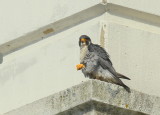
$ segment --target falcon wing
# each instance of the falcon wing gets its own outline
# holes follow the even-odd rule
[[[105,69],[109,70],[115,77],[119,77],[118,76],[115,70],[112,65],[112,62],[110,61],[108,53],[100,46],[95,44],[90,44],[88,49],[89,49],[90,52],[94,52],[99,58],[98,61],[102,68]]]
[[[110,60],[109,54],[100,46],[96,44],[90,44],[88,48],[90,52],[94,52],[96,55],[100,57],[106,61],[108,61],[112,66],[112,62]]]
[[[92,52],[96,55],[97,55],[99,65],[104,69],[106,69],[111,73],[113,74],[113,78],[118,82],[113,82],[115,83],[122,86],[129,92],[130,92],[130,91],[129,87],[124,84],[119,78],[119,76],[115,70],[112,65],[112,62],[110,61],[109,56],[105,50],[103,48],[98,45],[90,44],[88,48],[90,52]],[[122,75],[121,77],[123,77]]]

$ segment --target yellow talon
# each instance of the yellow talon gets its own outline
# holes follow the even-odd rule
[[[76,66],[77,70],[79,70],[85,67],[85,65],[83,64],[79,64],[77,65]]]

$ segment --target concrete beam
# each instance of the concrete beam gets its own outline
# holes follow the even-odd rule
[[[108,83],[96,80],[90,80],[86,82],[85,82],[67,89],[58,93],[54,94],[24,106],[9,112],[3,115],[51,115],[55,114],[62,115],[83,115],[81,114],[89,115],[93,115],[99,113],[103,114],[120,115],[147,115],[145,114],[159,115],[160,111],[160,98],[155,96],[148,95],[131,89],[131,93],[126,92],[122,87]]]
[[[64,18],[62,18],[56,21],[57,22],[50,23],[47,25],[40,28],[25,35],[0,45],[0,53],[4,54],[2,55],[4,56],[9,54],[22,48],[39,41],[49,36],[54,35],[69,28],[77,25],[93,18],[103,14],[103,13],[108,12],[112,13],[115,15],[123,14],[123,15],[131,17],[138,17],[138,21],[146,22],[150,24],[158,26],[160,25],[159,21],[160,17],[159,18],[160,14],[158,13],[154,13],[154,12],[153,8],[149,10],[148,8],[143,8],[143,11],[141,6],[134,5],[132,6],[133,3],[137,3],[134,1],[125,2],[113,0],[103,0],[101,1],[95,1],[98,2],[91,7],[83,10],[81,10],[81,11]],[[145,0],[144,0],[140,3],[142,4],[146,3]],[[152,4],[156,4],[158,2],[156,1],[157,2],[152,2]],[[150,5],[149,1],[148,3],[147,1],[147,5]],[[139,2],[140,1],[136,0],[138,3],[139,5]],[[159,8],[159,7],[160,6],[156,7]]]
[[[69,28],[93,18],[102,15],[104,12],[105,14],[105,8],[102,4],[98,4],[94,6],[77,13],[65,18],[59,20],[53,23],[47,25],[39,29],[29,33],[24,36],[18,38],[10,41],[1,45],[0,46],[0,51],[3,55],[4,56],[20,49],[34,43],[44,39],[48,37],[56,34]]]
[[[160,6],[159,8],[160,1],[158,0],[154,0],[145,2],[147,1],[145,0],[140,0],[142,1],[136,0],[126,0],[128,1],[124,0],[107,0],[108,5],[109,4],[112,4],[122,6],[127,8],[134,9],[138,11],[147,13],[155,15],[160,16],[160,12],[159,12],[160,10]]]

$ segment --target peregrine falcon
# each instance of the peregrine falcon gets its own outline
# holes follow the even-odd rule
[[[85,77],[88,77],[92,79],[96,79],[107,82],[119,85],[123,87],[127,90],[126,91],[130,92],[130,88],[123,83],[120,79],[121,78],[130,80],[129,78],[121,74],[116,72],[112,65],[112,63],[108,54],[101,46],[92,43],[90,37],[87,36],[87,35],[83,35],[79,37],[80,54],[80,64],[76,65],[77,69],[78,70],[82,70],[83,73]]]

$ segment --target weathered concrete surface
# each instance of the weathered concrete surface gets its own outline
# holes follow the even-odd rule
[[[72,15],[83,10],[98,4],[99,2],[100,4],[100,0],[83,0],[79,1],[71,0],[44,0],[36,0],[32,1],[24,0],[16,0],[12,1],[8,0],[1,0],[0,3],[0,20],[1,24],[0,29],[1,30],[0,35],[1,36],[0,40],[0,44],[4,43],[8,41],[13,40],[21,36],[23,36],[27,33],[31,32],[49,24],[57,21],[64,18]]]
[[[67,29],[77,25],[81,23],[89,20],[98,16],[103,15],[101,14],[105,13],[105,6],[101,4],[95,4],[97,5],[88,8],[77,13],[73,14],[70,16],[66,17],[54,22],[37,29],[38,30],[36,30],[25,35],[0,45],[0,51],[4,56],[20,49],[44,39],[54,35]]]
[[[146,114],[159,115],[160,111],[160,99],[159,97],[151,96],[131,89],[131,93],[126,92],[122,87],[108,83],[96,80],[90,80],[77,85],[60,92],[44,98],[22,107],[14,110],[3,115],[52,115],[56,114],[61,115],[95,115],[99,114],[106,115],[144,115]]]
[[[102,33],[101,38],[101,45],[106,47],[106,49],[109,53],[114,66],[117,71],[131,78],[131,81],[125,81],[125,84],[129,85],[132,89],[152,95],[160,96],[160,91],[159,93],[160,86],[159,84],[160,80],[159,75],[160,61],[159,59],[160,55],[159,51],[160,47],[160,28],[159,1],[157,0],[148,1],[144,0],[103,0],[104,4],[100,4],[102,0],[83,0],[79,1],[71,0],[45,0],[36,0],[28,2],[28,0],[17,0],[11,1],[7,0],[3,1],[1,0],[0,9],[1,24],[0,28],[1,32],[0,44],[5,43],[0,48],[5,57],[3,62],[0,66],[0,113],[5,113],[9,111],[35,101],[56,92],[75,85],[82,81],[87,80],[83,77],[82,73],[75,70],[75,66],[79,61],[79,54],[78,39],[81,34],[85,34],[89,35],[94,43],[98,43],[100,35]],[[100,22],[104,21],[107,23],[105,32],[100,31],[101,29]],[[14,39],[22,35],[21,39]],[[34,44],[27,47],[24,46],[34,43]],[[95,17],[101,14],[101,16]],[[43,39],[47,37],[49,39]]]
[[[78,42],[79,36],[85,33],[91,37],[94,43],[98,43],[98,35],[99,25],[98,21],[102,19],[101,16],[86,22],[82,24],[71,28],[61,33],[51,36],[47,39],[41,41],[17,51],[4,57],[4,60],[0,67],[0,114],[5,113],[14,109],[35,101],[42,98],[70,87],[80,83],[83,81],[87,80],[83,75],[81,71],[77,71],[75,65],[79,63],[79,47]]]
[[[133,9],[137,9],[136,10],[148,13],[153,14],[160,16],[160,12],[159,12],[160,10],[160,6],[159,8],[160,1],[158,0],[154,0],[150,1],[142,0],[141,1],[137,0],[126,0],[128,1],[124,0],[107,0],[107,3],[112,4],[118,5]]]

